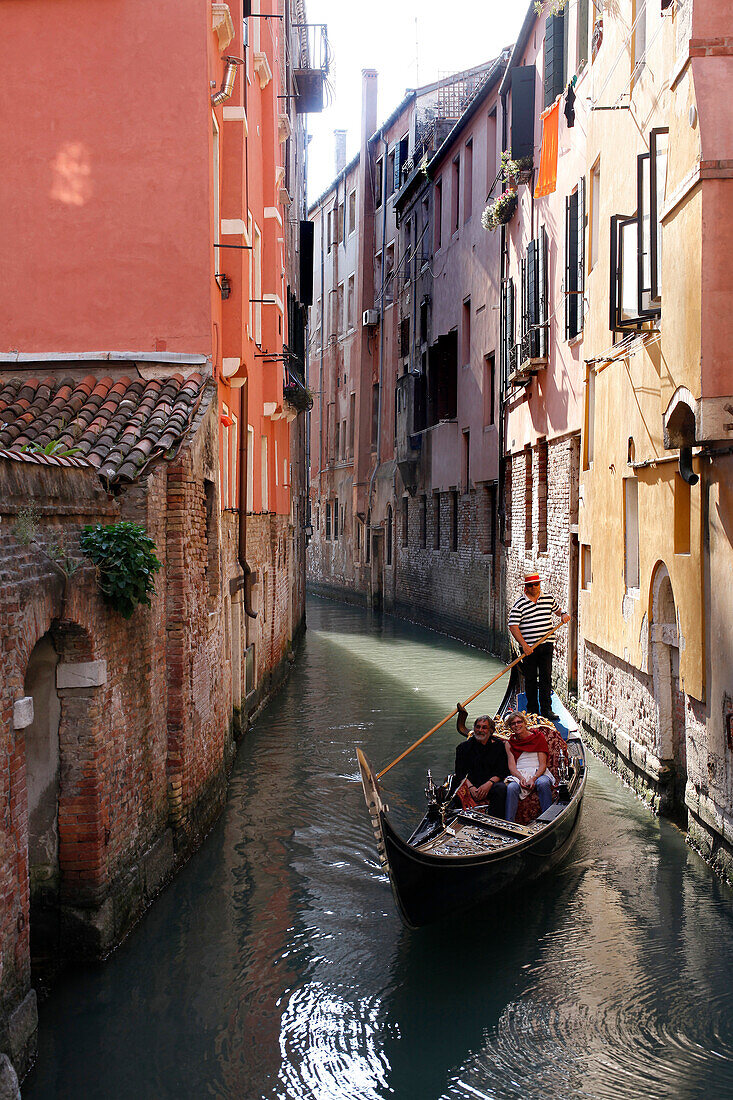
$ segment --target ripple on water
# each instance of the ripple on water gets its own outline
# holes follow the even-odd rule
[[[316,1097],[320,1100],[380,1100],[388,1086],[388,1065],[382,1050],[385,1028],[381,1015],[381,1000],[377,997],[360,997],[355,989],[340,990],[315,982],[294,991],[283,1011],[280,1038],[282,1065],[278,1086],[272,1095],[280,1100],[295,1100]]]

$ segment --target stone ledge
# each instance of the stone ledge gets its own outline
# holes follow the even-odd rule
[[[28,728],[33,722],[34,718],[34,705],[32,696],[27,696],[15,701],[13,708],[13,728],[17,730]]]
[[[9,1050],[13,1065],[18,1075],[22,1078],[28,1070],[34,1059],[37,1051],[38,1016],[36,992],[32,988],[25,997],[9,1016],[7,1029]]]
[[[102,686],[107,683],[107,660],[98,660],[90,662],[63,663],[57,664],[56,675],[56,683],[57,689],[76,689]]]

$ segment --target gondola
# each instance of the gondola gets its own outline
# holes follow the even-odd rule
[[[568,732],[556,799],[546,812],[524,826],[493,817],[483,808],[462,809],[454,798],[448,781],[436,789],[428,771],[427,810],[407,842],[401,838],[392,825],[376,774],[359,747],[357,751],[364,793],[382,866],[387,871],[398,910],[408,928],[419,928],[445,919],[485,903],[493,896],[522,887],[559,864],[569,851],[576,837],[587,777],[585,748],[576,732]],[[515,707],[520,683],[515,668],[496,716],[502,716]]]

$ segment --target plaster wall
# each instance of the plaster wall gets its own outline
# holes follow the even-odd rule
[[[212,314],[208,289],[212,274],[210,149],[211,145],[210,71],[207,51],[212,8],[192,0],[118,4],[110,0],[33,0],[22,4],[1,0],[0,13],[4,29],[0,57],[7,100],[14,107],[5,114],[5,145],[19,154],[7,157],[0,185],[0,201],[5,233],[0,279],[5,289],[0,307],[1,351],[44,352],[97,350],[163,351],[212,354]],[[132,68],[148,78],[133,79]]]

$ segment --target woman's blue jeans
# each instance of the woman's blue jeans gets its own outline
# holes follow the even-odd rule
[[[543,774],[535,781],[535,789],[540,802],[541,814],[552,804],[552,782],[547,774]],[[506,808],[506,820],[511,822],[515,821],[517,808],[519,800],[520,784],[513,777],[507,785]]]

